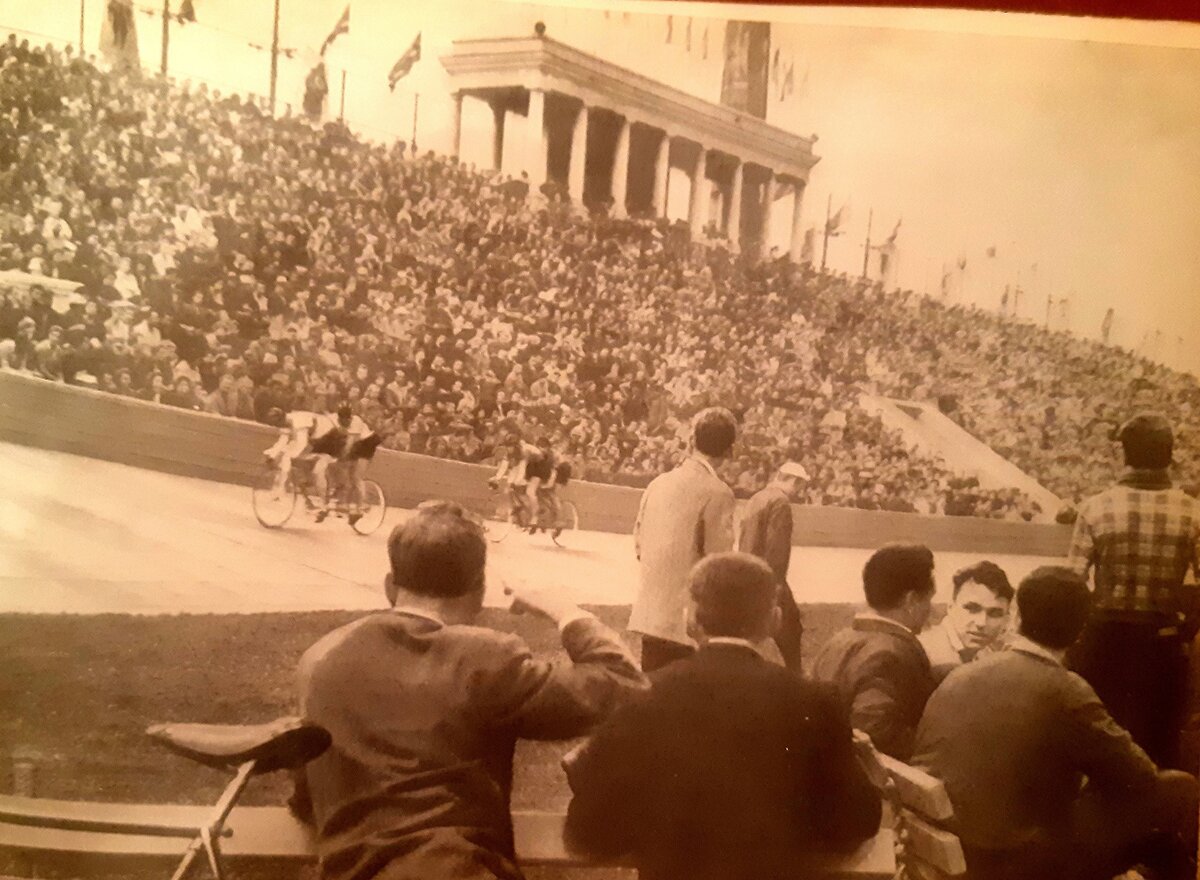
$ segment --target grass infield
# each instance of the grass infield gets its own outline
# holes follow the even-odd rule
[[[362,611],[281,614],[144,616],[0,615],[0,763],[3,767],[2,791],[12,791],[12,756],[16,751],[33,759],[37,796],[65,799],[152,803],[213,803],[227,781],[227,775],[172,755],[143,736],[147,725],[157,722],[255,723],[294,712],[294,670],[302,652],[324,634],[363,615]],[[565,810],[570,794],[558,761],[572,743],[521,742],[516,753],[513,809]],[[479,623],[523,637],[537,656],[563,656],[556,629],[544,619],[487,609]],[[805,624],[804,652],[808,659],[833,631],[848,624],[854,611],[851,605],[808,605],[803,608]],[[282,773],[254,780],[241,802],[253,805],[284,804],[291,785]],[[633,876],[628,871],[530,871],[530,878]],[[609,606],[589,608],[608,624],[623,633],[630,608]]]

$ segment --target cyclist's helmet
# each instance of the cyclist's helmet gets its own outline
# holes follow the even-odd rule
[[[353,416],[353,410],[350,404],[343,403],[337,407],[336,412],[337,420],[342,427],[348,426]]]
[[[281,427],[285,424],[286,416],[283,410],[278,407],[272,407],[268,412],[266,416],[266,424],[276,427]]]

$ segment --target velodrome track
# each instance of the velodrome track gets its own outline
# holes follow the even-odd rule
[[[380,608],[383,604],[381,580],[386,567],[385,540],[388,530],[408,513],[391,509],[382,529],[366,538],[354,534],[342,520],[317,525],[298,514],[285,530],[264,530],[253,517],[248,489],[0,442],[0,613],[243,613]],[[638,576],[631,537],[582,531],[563,537],[567,548],[556,548],[547,537],[515,534],[489,548],[489,605],[504,606],[503,585],[533,582],[566,590],[579,604],[629,605]],[[790,580],[800,603],[853,603],[861,600],[860,569],[870,550],[796,547],[793,552]],[[937,553],[939,595],[948,596],[951,575],[957,567],[979,559],[978,553]],[[1033,568],[1050,560],[1040,557],[993,555],[1015,581]]]

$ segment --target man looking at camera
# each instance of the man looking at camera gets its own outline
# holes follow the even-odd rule
[[[945,616],[940,622],[921,633],[918,637],[929,658],[935,680],[939,682],[953,669],[997,647],[1009,623],[1009,613],[1014,591],[1003,569],[988,560],[957,571],[953,577],[953,597]]]

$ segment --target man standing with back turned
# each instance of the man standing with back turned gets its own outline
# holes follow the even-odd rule
[[[1173,431],[1170,422],[1158,413],[1140,413],[1118,431],[1127,470],[1117,485],[1081,503],[1070,551],[1069,565],[1085,576],[1094,569],[1094,610],[1082,637],[1068,659],[1070,666],[1090,683],[1117,723],[1121,724],[1159,765],[1174,766],[1185,700],[1189,642],[1196,632],[1197,608],[1194,590],[1185,595],[1184,578],[1190,566],[1195,573],[1200,565],[1200,503],[1172,485],[1168,472],[1173,452]]]
[[[722,408],[708,408],[697,415],[693,424],[692,454],[676,468],[652,481],[644,492],[634,530],[635,548],[640,564],[640,582],[627,629],[642,634],[642,668],[646,673],[693,654],[694,647],[687,623],[689,600],[687,581],[693,565],[706,555],[733,550],[734,494],[716,473],[716,465],[730,454],[736,435],[736,422],[732,413]]]
[[[801,644],[803,627],[800,613],[787,580],[792,545],[793,519],[791,500],[800,481],[808,479],[808,474],[799,462],[787,461],[779,468],[771,482],[748,501],[742,515],[738,549],[762,558],[774,572],[778,588],[778,604],[783,618],[775,639],[787,669],[801,672]]]

